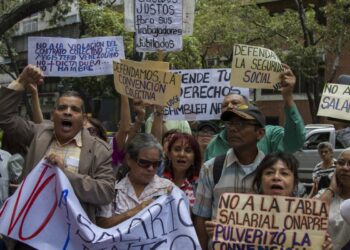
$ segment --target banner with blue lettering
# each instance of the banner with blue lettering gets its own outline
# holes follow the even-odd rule
[[[41,68],[45,76],[72,77],[107,75],[113,74],[113,60],[116,61],[125,58],[124,51],[123,37],[117,36],[113,37],[99,37],[76,39],[57,37],[28,37],[28,63]]]
[[[331,83],[327,83],[324,87],[322,95],[319,106],[317,115],[320,116],[330,117],[345,120],[350,120],[350,115],[349,117],[350,109],[350,98],[349,100],[350,92],[350,86],[348,85]]]
[[[70,249],[74,250],[105,249],[201,249],[193,226],[185,194],[177,188],[174,188],[171,194],[162,196],[148,206],[133,217],[114,227],[107,229],[100,228],[91,222],[82,208],[67,178],[59,168],[48,165],[43,161],[38,164],[21,184],[13,196],[7,199],[0,211],[0,233],[9,237],[23,242],[38,249]]]
[[[221,107],[224,97],[230,94],[239,94],[249,99],[249,89],[230,86],[231,70],[226,68],[220,68],[218,69],[197,69],[175,70],[171,71],[175,73],[181,74],[181,83],[180,104],[178,108],[166,106],[164,110],[165,120],[186,120],[190,121],[195,120],[205,120],[220,119]]]

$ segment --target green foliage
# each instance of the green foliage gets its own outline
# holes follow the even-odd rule
[[[131,57],[133,53],[133,39],[132,34],[125,32],[124,27],[124,20],[123,13],[114,9],[113,7],[104,6],[92,3],[88,3],[83,0],[80,3],[80,12],[82,23],[81,37],[113,36],[123,36],[126,57]],[[90,98],[99,98],[103,96],[113,96],[117,94],[114,88],[113,76],[109,76],[75,78],[70,78],[64,79],[64,82],[68,82],[76,89],[83,90]]]

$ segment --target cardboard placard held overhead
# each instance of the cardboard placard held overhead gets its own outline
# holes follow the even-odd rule
[[[141,62],[137,62],[129,60],[121,60],[121,63],[114,62],[114,80],[115,88],[118,93],[125,95],[131,98],[136,98],[141,99],[146,103],[172,107],[178,107],[179,103],[181,75],[172,73],[166,70],[167,63],[161,62],[153,62],[149,61]]]
[[[327,83],[324,87],[317,115],[319,116],[323,116],[335,118],[345,120],[350,120],[350,85],[337,84],[331,83]]]
[[[233,56],[231,76],[231,86],[250,88],[263,89],[278,89],[279,84],[280,80],[280,73],[283,72],[283,68],[282,64],[275,53],[271,50],[265,48],[248,45],[236,44],[233,49]]]

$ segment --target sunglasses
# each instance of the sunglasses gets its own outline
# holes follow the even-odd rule
[[[340,166],[342,167],[346,165],[349,166],[350,166],[350,160],[349,160],[340,159],[335,162],[335,163]]]
[[[152,166],[154,170],[155,169],[159,167],[162,161],[161,160],[157,161],[151,161],[143,159],[139,159],[136,161],[139,167],[146,169],[150,167],[151,166]]]

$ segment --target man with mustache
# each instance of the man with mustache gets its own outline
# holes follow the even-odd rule
[[[258,150],[257,143],[265,134],[265,117],[256,106],[240,105],[235,108],[237,109],[228,110],[222,113],[221,118],[224,122],[227,133],[227,138],[230,148],[224,156],[224,159],[219,180],[215,180],[215,158],[205,162],[201,170],[198,185],[196,192],[196,200],[192,211],[196,215],[195,220],[195,226],[202,249],[207,249],[208,243],[208,236],[205,227],[205,221],[215,219],[218,206],[218,202],[221,194],[226,192],[243,193],[249,193],[253,192],[253,180],[255,176],[255,171],[260,162],[265,156],[263,152]]]
[[[27,65],[17,79],[11,82],[7,88],[3,87],[0,90],[0,126],[10,138],[17,143],[22,143],[29,147],[22,175],[23,178],[33,169],[42,158],[46,157],[47,160],[61,169],[65,174],[69,180],[82,206],[86,212],[91,222],[95,223],[95,212],[97,207],[108,204],[112,201],[114,192],[114,180],[111,162],[111,155],[112,151],[109,145],[96,137],[91,136],[87,130],[83,128],[85,114],[84,101],[77,92],[73,91],[65,92],[57,101],[52,116],[52,121],[48,121],[38,124],[26,120],[19,116],[17,112],[17,108],[20,104],[23,93],[30,84],[39,84],[43,83],[43,75],[40,69],[32,65]]]

